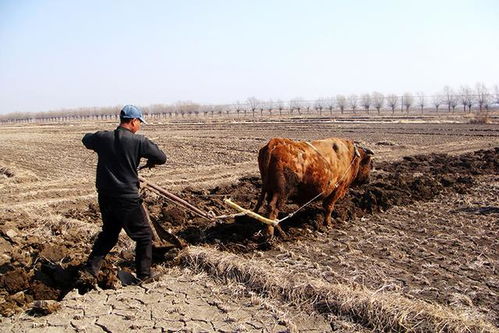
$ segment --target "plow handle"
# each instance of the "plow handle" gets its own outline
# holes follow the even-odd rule
[[[150,182],[143,178],[144,177],[139,176],[138,178],[142,183],[143,181],[144,185],[153,189],[169,199],[189,209],[199,215],[205,218],[210,219],[211,219],[211,216],[207,213],[203,211],[192,205],[186,201],[175,195],[169,192],[156,184]]]

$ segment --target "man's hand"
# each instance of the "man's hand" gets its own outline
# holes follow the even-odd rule
[[[155,165],[155,164],[150,162],[149,160],[145,165],[139,167],[138,169],[139,171],[145,168],[149,168],[150,169],[156,166]]]

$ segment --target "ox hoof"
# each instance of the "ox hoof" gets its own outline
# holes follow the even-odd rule
[[[321,223],[317,222],[313,224],[314,227],[316,231],[320,232],[323,231],[323,225]]]
[[[287,240],[288,238],[288,236],[287,235],[279,225],[277,225],[276,228],[279,233],[280,237],[284,240]]]

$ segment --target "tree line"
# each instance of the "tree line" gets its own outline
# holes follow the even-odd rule
[[[300,97],[294,98],[288,101],[278,100],[262,100],[252,96],[242,102],[238,101],[231,104],[200,104],[190,101],[182,101],[172,104],[157,104],[141,107],[146,117],[153,119],[200,116],[218,116],[225,115],[253,117],[267,115],[299,115],[311,114],[324,115],[336,113],[343,114],[347,112],[354,114],[363,112],[369,114],[373,112],[380,114],[383,110],[393,114],[400,112],[404,114],[446,111],[450,113],[458,111],[469,112],[475,110],[479,112],[487,112],[494,106],[499,106],[499,85],[490,90],[482,83],[477,83],[474,88],[463,86],[456,90],[448,86],[444,87],[440,93],[430,96],[420,93],[413,94],[408,92],[402,95],[391,94],[385,95],[379,92],[345,95],[339,94],[333,97],[319,98],[315,100],[306,100]],[[96,107],[73,109],[65,109],[42,112],[16,112],[0,115],[0,122],[51,122],[97,120],[117,120],[121,106],[112,107]]]

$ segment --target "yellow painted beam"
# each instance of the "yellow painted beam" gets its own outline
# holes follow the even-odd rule
[[[231,207],[245,214],[246,215],[251,217],[263,223],[274,226],[278,225],[279,221],[277,220],[272,220],[264,217],[259,214],[252,211],[244,208],[231,201],[230,199],[225,199],[224,202]]]

